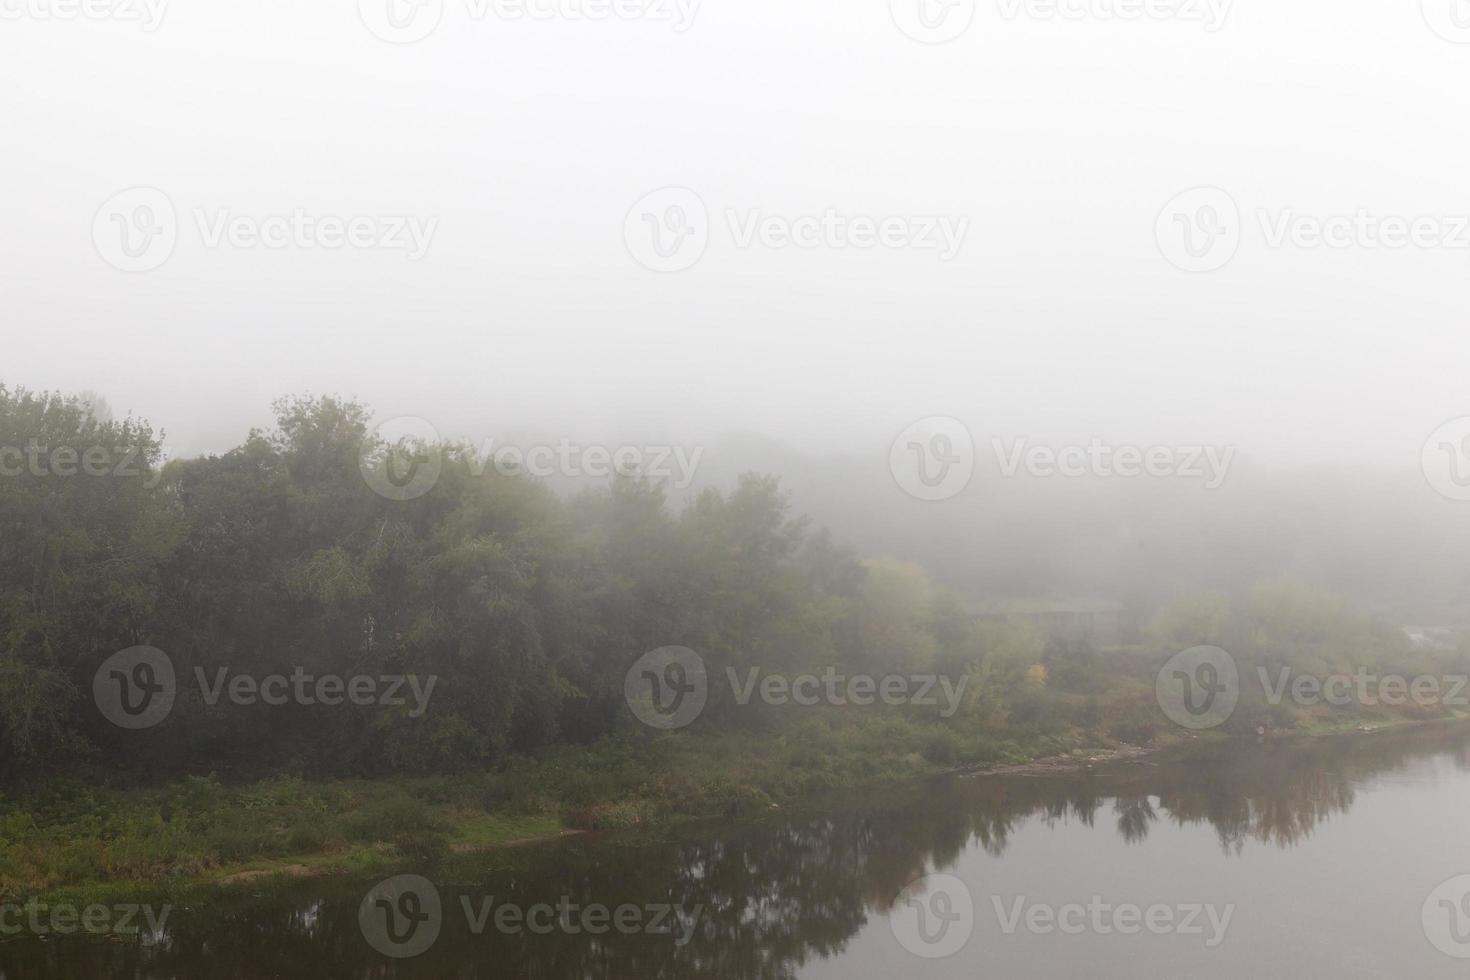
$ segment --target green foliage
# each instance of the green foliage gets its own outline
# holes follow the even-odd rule
[[[552,833],[559,829],[618,829],[687,818],[753,816],[811,794],[936,773],[955,767],[1020,761],[1040,753],[1064,751],[1076,743],[1054,738],[1001,742],[969,725],[954,726],[895,712],[861,713],[821,710],[782,733],[667,736],[650,741],[607,740],[580,747],[557,746],[532,756],[515,756],[496,769],[414,778],[313,782],[285,776],[231,787],[214,777],[188,777],[152,789],[107,789],[59,779],[0,800],[0,896],[12,898],[92,885],[101,880],[183,884],[290,867],[364,867],[436,860],[450,850],[474,849]]]
[[[366,407],[331,397],[280,401],[274,424],[223,455],[164,463],[153,427],[100,410],[97,400],[0,387],[0,453],[90,458],[98,475],[65,475],[29,465],[0,477],[0,777],[52,776],[45,790],[0,805],[0,892],[18,882],[69,880],[101,868],[121,876],[177,878],[252,858],[381,848],[428,858],[443,851],[464,815],[567,820],[580,827],[622,827],[672,815],[743,812],[806,793],[904,774],[1023,758],[1037,747],[1106,735],[1145,744],[1173,733],[1153,699],[1154,674],[1171,653],[1202,643],[1228,647],[1247,682],[1229,732],[1344,722],[1268,704],[1252,681],[1258,668],[1320,675],[1364,667],[1410,675],[1470,667],[1470,649],[1433,654],[1321,593],[1287,581],[1265,582],[1244,595],[1183,595],[1156,613],[1147,647],[1107,651],[1058,645],[1025,619],[976,618],[914,563],[858,559],[794,516],[776,478],[747,473],[726,489],[706,489],[678,510],[652,481],[625,477],[566,499],[525,475],[501,473],[463,446],[410,446],[411,455],[443,457],[433,490],[408,502],[384,499],[362,478],[361,461],[389,450],[371,434]],[[757,701],[741,706],[721,681],[693,729],[673,738],[637,725],[624,705],[625,672],[646,651],[676,644],[698,650],[712,676],[937,673],[966,685],[955,717],[901,708],[776,710]],[[206,704],[194,675],[291,676],[434,676],[430,708],[417,718],[409,707]],[[157,728],[128,733],[103,721],[91,701],[93,675],[110,654],[143,643],[166,651],[183,683],[171,716]],[[399,777],[415,775],[411,790],[364,793],[343,777]],[[91,780],[95,775],[166,783],[122,797]]]
[[[58,752],[74,754],[85,750],[87,727],[78,716],[79,701],[90,693],[90,670],[107,654],[140,642],[168,598],[160,567],[180,542],[181,531],[175,502],[166,494],[153,492],[159,479],[160,439],[147,424],[132,418],[116,421],[93,400],[0,387],[0,587],[0,771],[36,764]]]
[[[939,672],[970,684],[963,721],[979,732],[1056,729],[1071,723],[1073,711],[1024,679],[1043,659],[1044,637],[1024,624],[980,623],[915,565],[887,560],[861,562],[793,515],[776,478],[747,473],[726,490],[706,489],[676,512],[655,483],[627,477],[565,499],[528,477],[488,467],[468,447],[416,445],[408,453],[443,458],[433,490],[408,502],[384,499],[364,480],[360,463],[390,451],[371,434],[366,407],[332,397],[282,399],[274,423],[224,455],[159,464],[158,441],[145,423],[97,419],[94,400],[0,390],[0,444],[140,443],[145,479],[32,477],[3,482],[0,519],[8,519],[0,581],[0,769],[171,774],[217,772],[229,782],[284,772],[326,777],[505,770],[519,756],[620,736],[649,737],[625,709],[623,682],[630,664],[650,649],[677,644],[699,651],[712,677],[838,672],[841,676]],[[207,703],[192,680],[298,674],[315,676],[404,675],[437,679],[429,710],[416,718],[408,708]],[[120,649],[142,643],[165,650],[183,683],[170,717],[155,729],[126,733],[102,721],[88,696],[99,663]],[[729,685],[719,682],[695,728],[702,733],[778,731],[804,713],[735,699]],[[542,787],[570,805],[591,805],[630,774],[582,767],[564,757]],[[220,784],[190,781],[160,805],[183,820],[218,796]],[[535,808],[529,793],[496,775],[479,788],[484,800]],[[919,748],[930,760],[967,758],[963,742],[941,734]],[[797,761],[804,780],[820,783],[819,765]],[[276,806],[270,799],[250,799],[247,810]]]
[[[1156,615],[1152,629],[1158,643],[1151,665],[1156,669],[1169,656],[1191,646],[1207,642],[1222,646],[1233,656],[1239,675],[1239,700],[1223,730],[1235,736],[1289,730],[1322,731],[1354,727],[1365,723],[1386,724],[1456,717],[1454,705],[1406,703],[1387,706],[1376,697],[1376,688],[1367,689],[1361,702],[1350,696],[1346,704],[1332,705],[1320,696],[1298,703],[1291,698],[1289,683],[1300,680],[1322,681],[1334,676],[1352,681],[1354,677],[1447,678],[1465,674],[1470,663],[1461,650],[1415,649],[1401,631],[1388,627],[1349,607],[1341,598],[1286,578],[1259,583],[1234,601],[1213,593],[1181,596]]]
[[[176,461],[159,470],[159,441],[147,423],[96,418],[96,400],[0,389],[0,447],[137,447],[139,477],[25,475],[0,481],[0,770],[141,768],[152,774],[211,770],[238,776],[291,771],[321,776],[476,769],[563,742],[584,742],[630,729],[622,682],[629,665],[648,650],[677,643],[699,650],[716,676],[729,669],[780,673],[869,660],[894,666],[932,664],[937,641],[920,596],[896,588],[863,596],[864,569],[824,535],[809,536],[773,477],[744,475],[730,491],[706,490],[675,513],[660,486],[625,478],[565,500],[527,476],[503,474],[460,446],[415,447],[412,452],[442,454],[443,472],[431,492],[410,502],[380,498],[364,479],[359,464],[388,450],[370,432],[366,407],[331,397],[278,401],[275,424],[222,456]],[[201,699],[192,678],[292,676],[297,670],[312,676],[411,675],[438,678],[428,713],[305,704],[246,707]],[[100,718],[89,697],[97,666],[116,651],[144,643],[168,653],[183,689],[167,722],[153,730],[123,733]],[[721,684],[700,723],[713,728],[761,727],[762,710],[739,710]],[[890,593],[880,620],[862,615],[864,600]]]
[[[1181,596],[1164,606],[1155,616],[1148,631],[1161,643],[1183,649],[1195,646],[1225,644],[1230,640],[1227,632],[1231,613],[1229,598],[1219,593],[1206,592]]]

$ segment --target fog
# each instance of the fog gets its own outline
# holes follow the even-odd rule
[[[1208,3],[1118,4],[962,3],[931,29],[902,3],[655,2],[597,19],[598,5],[429,3],[418,21],[387,21],[374,3],[98,4],[95,17],[53,0],[5,0],[0,28],[5,193],[0,196],[0,380],[36,389],[89,390],[165,429],[171,457],[225,452],[270,420],[277,396],[338,393],[479,444],[674,444],[702,451],[697,474],[676,498],[754,467],[781,474],[798,507],[864,553],[917,559],[968,595],[1122,598],[1297,575],[1402,619],[1459,617],[1467,505],[1435,490],[1460,470],[1423,472],[1426,449],[1459,466],[1466,429],[1430,436],[1470,412],[1464,377],[1470,201],[1463,194],[1470,46],[1444,3]],[[1232,456],[1218,477],[1002,474],[997,458],[1020,441],[1043,447],[1213,447]],[[956,419],[975,445],[973,477],[941,500],[916,500],[890,466],[895,441],[918,419]],[[115,235],[142,234],[140,186],[172,208],[164,255],[146,246],[137,272]],[[361,247],[268,219],[299,215],[316,223],[366,218]],[[696,242],[665,257],[660,241]]]

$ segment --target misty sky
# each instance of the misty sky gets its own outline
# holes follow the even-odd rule
[[[755,430],[811,452],[880,452],[913,419],[948,414],[986,435],[1238,444],[1243,455],[1274,461],[1352,459],[1412,468],[1429,433],[1448,419],[1468,414],[1470,231],[1455,231],[1470,205],[1465,187],[1470,49],[1437,35],[1417,0],[1240,0],[1214,30],[1191,18],[1056,20],[982,0],[967,31],[946,44],[921,44],[900,30],[886,1],[704,0],[682,32],[666,19],[477,19],[468,0],[447,0],[438,29],[416,44],[389,44],[369,30],[355,0],[174,1],[154,31],[124,20],[55,20],[34,12],[49,0],[0,0],[0,173],[0,323],[5,383],[97,392],[166,428],[174,454],[225,450],[268,419],[273,397],[300,392],[356,394],[383,415],[419,415],[455,436],[635,434],[697,441],[730,429]],[[212,246],[198,217],[291,215],[437,218],[427,253],[413,261],[402,249]],[[821,215],[967,220],[957,256],[923,248],[743,247],[729,217]],[[1239,252],[1215,272],[1181,272],[1160,250],[1155,222],[1175,195],[1201,185],[1223,188],[1240,207]],[[138,185],[162,189],[178,213],[177,247],[160,268],[132,274],[110,266],[94,241],[94,217],[115,194]],[[671,185],[695,190],[708,209],[707,250],[690,269],[660,274],[639,264],[624,237],[629,212],[646,194]],[[1272,247],[1258,212],[1287,212],[1321,218],[1357,214],[1439,218],[1451,244],[1432,247]]]

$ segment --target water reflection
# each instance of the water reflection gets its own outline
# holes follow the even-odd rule
[[[872,916],[886,912],[904,885],[931,870],[947,868],[970,847],[1000,858],[1019,829],[1036,820],[1049,827],[1075,820],[1088,827],[1113,826],[1121,840],[1142,849],[1162,819],[1176,826],[1209,825],[1226,856],[1238,855],[1250,846],[1295,848],[1324,823],[1352,809],[1356,791],[1373,780],[1448,764],[1470,771],[1470,733],[1441,731],[1314,742],[1228,746],[1182,760],[1147,760],[1113,772],[1064,776],[948,779],[881,795],[830,802],[829,815],[791,815],[752,826],[706,825],[655,838],[612,837],[484,856],[424,872],[437,883],[445,911],[441,933],[428,952],[411,959],[393,960],[370,948],[361,931],[357,912],[368,882],[304,882],[267,895],[235,895],[197,910],[175,910],[166,936],[156,944],[72,938],[0,943],[0,978],[7,980],[102,978],[189,980],[476,978],[787,978],[815,958],[837,955]],[[493,895],[495,903],[674,906],[699,917],[683,945],[671,935],[503,934],[492,925],[476,935],[472,911]]]

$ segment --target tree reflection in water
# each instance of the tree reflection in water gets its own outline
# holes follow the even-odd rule
[[[903,887],[924,873],[952,866],[966,849],[977,846],[999,858],[1018,829],[1034,819],[1050,826],[1073,820],[1092,828],[1108,807],[1123,841],[1142,847],[1161,816],[1180,826],[1208,823],[1228,856],[1255,844],[1285,849],[1301,844],[1323,822],[1353,806],[1355,786],[1439,755],[1470,771],[1470,735],[1446,731],[1300,743],[1233,745],[1191,754],[1190,761],[1147,761],[1107,773],[1041,777],[957,778],[829,803],[833,815],[784,817],[750,826],[707,825],[650,835],[575,839],[555,846],[483,855],[427,871],[443,893],[444,929],[427,954],[393,961],[372,950],[359,932],[358,905],[368,884],[337,881],[297,883],[259,896],[235,895],[190,911],[174,911],[167,936],[153,945],[70,938],[0,944],[0,980],[263,980],[269,978],[316,980],[466,980],[496,977],[575,978],[700,978],[780,980],[811,960],[839,953],[871,916],[885,913]],[[671,904],[701,915],[687,945],[665,935],[504,935],[491,928],[473,935],[462,901],[474,908],[492,895],[497,903],[554,904],[564,895],[581,904]]]

